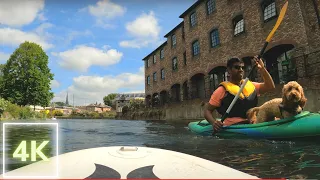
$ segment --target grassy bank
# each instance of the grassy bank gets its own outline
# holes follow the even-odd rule
[[[115,119],[116,115],[116,112],[114,111],[100,113],[96,112],[91,112],[87,111],[79,112],[73,111],[70,115],[66,116],[64,116],[62,112],[59,110],[54,110],[51,112],[47,113],[45,109],[39,112],[32,111],[34,110],[28,106],[20,106],[9,102],[1,98],[0,99],[0,120],[39,120],[43,119],[43,120],[52,118],[54,116],[58,119]]]
[[[27,119],[46,119],[46,113],[44,112],[36,112],[34,111],[29,107],[20,106],[9,102],[1,98],[0,99],[0,120],[8,120]]]
[[[114,111],[104,112],[100,113],[96,112],[84,111],[78,112],[74,111],[68,116],[56,116],[57,119],[115,119],[116,116],[116,112]]]

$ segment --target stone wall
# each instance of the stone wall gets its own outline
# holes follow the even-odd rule
[[[165,120],[185,120],[187,121],[204,119],[203,112],[204,108],[201,104],[202,100],[198,99],[194,99],[196,100],[190,100],[187,102],[181,103],[181,105],[177,104],[173,104],[171,105],[166,109]],[[319,104],[320,100],[320,90],[306,88],[305,91],[305,95],[308,100],[306,106],[304,110],[314,112],[320,112],[320,108]],[[259,104],[257,105],[260,105],[267,101],[272,99],[275,98],[281,97],[281,93],[282,87],[284,85],[277,85],[275,91],[268,93],[265,94],[259,97]],[[203,102],[207,101],[208,100],[203,100]],[[214,114],[218,117],[217,113]]]
[[[178,121],[193,121],[200,120],[204,119],[203,113],[204,109],[203,103],[207,102],[209,99],[192,99],[194,100],[189,100],[178,103],[174,103],[168,104],[163,107],[146,108],[135,112],[130,112],[126,115],[117,118],[117,119],[132,120],[155,120]],[[320,89],[304,88],[305,95],[308,100],[306,106],[304,110],[314,112],[320,112],[320,108],[319,104],[320,100]],[[266,94],[260,96],[258,106],[269,100],[276,98],[281,97],[282,89],[283,85],[276,85],[275,91],[266,93]],[[215,113],[216,117],[220,117],[216,112]]]

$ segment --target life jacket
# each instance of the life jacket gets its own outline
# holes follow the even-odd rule
[[[246,119],[246,113],[249,109],[257,106],[258,102],[257,93],[254,85],[251,81],[247,81],[247,82],[242,92],[229,113],[229,117],[240,117]],[[225,88],[226,92],[225,96],[222,100],[221,102],[221,106],[217,108],[218,113],[222,115],[224,115],[234,98],[240,89],[240,87],[239,86],[227,81],[226,82],[222,82],[219,86],[223,86]],[[241,83],[241,85],[243,81],[242,79]]]

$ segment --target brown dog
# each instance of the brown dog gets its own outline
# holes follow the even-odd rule
[[[307,100],[304,94],[304,92],[302,86],[295,81],[291,81],[284,85],[284,86],[282,90],[282,98],[276,98],[266,102],[262,105],[260,107],[256,107],[252,108],[247,111],[247,116],[251,123],[255,124],[275,120],[275,118],[285,118],[293,116],[298,114],[301,112],[305,105]]]

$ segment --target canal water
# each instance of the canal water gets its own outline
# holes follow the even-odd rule
[[[197,136],[191,133],[188,129],[186,123],[173,123],[161,121],[141,121],[119,120],[95,120],[83,119],[81,120],[58,120],[53,122],[59,122],[59,154],[83,149],[110,146],[140,146],[158,148],[176,151],[192,155],[216,162],[261,178],[297,178],[320,179],[320,141],[315,140],[305,141],[285,141],[251,140],[219,139],[218,138]],[[6,139],[6,144],[16,147],[22,139],[39,139],[51,136],[51,130],[45,129],[34,129],[31,134],[29,130],[9,129],[5,132],[9,134]],[[21,163],[11,161],[6,169],[11,170],[21,166]],[[54,149],[43,149],[48,153],[54,154]],[[11,153],[15,149],[6,146]],[[1,137],[1,148],[3,142]]]

